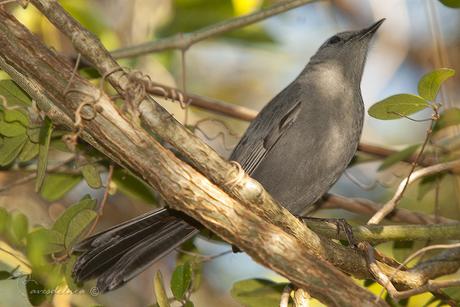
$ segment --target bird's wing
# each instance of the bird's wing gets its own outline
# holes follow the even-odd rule
[[[251,124],[231,155],[230,160],[238,161],[247,174],[252,174],[263,159],[270,150],[295,121],[301,108],[300,91],[299,84],[293,83],[279,94],[263,109],[255,120]]]

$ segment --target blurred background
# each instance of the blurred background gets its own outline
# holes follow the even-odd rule
[[[230,103],[258,110],[295,78],[323,42],[337,32],[362,28],[382,18],[387,19],[378,32],[370,51],[361,87],[366,108],[388,96],[399,93],[416,93],[418,81],[423,74],[435,68],[448,67],[460,71],[460,10],[447,7],[437,0],[336,0],[315,2],[241,29],[193,45],[185,54],[184,62],[180,51],[168,51],[120,60],[123,66],[141,70],[157,82],[174,87],[183,88],[183,78],[187,92],[215,98]],[[62,5],[79,21],[98,36],[110,51],[182,32],[190,32],[211,24],[258,10],[278,1],[248,0],[81,0],[77,1],[63,0]],[[201,287],[191,296],[195,306],[241,306],[230,295],[230,289],[235,281],[262,276],[280,282],[283,278],[255,263],[243,253],[229,253],[203,263]],[[99,304],[109,306],[146,306],[154,303],[153,276],[160,268],[167,283],[175,266],[176,253],[172,253],[122,288],[104,295],[56,295],[49,305],[60,306],[87,306]],[[81,181],[64,198],[49,202],[33,192],[33,184],[19,185],[0,194],[0,205],[10,211],[20,211],[26,215],[30,225],[50,225],[65,208],[88,193],[100,200],[104,189],[94,190]],[[219,115],[193,107],[184,110],[177,102],[158,99],[180,121],[192,126],[200,121],[196,133],[226,158],[249,123]],[[378,173],[379,161],[355,165],[333,188],[333,192],[344,196],[368,198],[380,202],[387,200],[403,175],[407,173],[409,165],[400,165]],[[362,142],[397,149],[422,142],[429,122],[414,122],[406,119],[382,121],[366,117],[362,138]],[[11,4],[10,9],[19,20],[56,50],[68,56],[76,56],[71,44],[30,4],[26,10]],[[101,230],[158,206],[159,202],[151,202],[121,193],[117,193],[110,198],[96,229]],[[460,218],[460,208],[457,197],[459,182],[455,176],[446,176],[442,181],[439,203],[441,215],[456,219]],[[18,296],[18,280],[0,281],[0,306],[30,306],[26,296]],[[419,200],[416,187],[409,190],[401,206],[418,211],[433,213],[434,192]],[[439,98],[446,107],[458,107],[460,93],[459,76],[447,81]],[[232,249],[229,245],[199,237],[194,240],[199,252],[206,255],[215,255]],[[364,218],[339,210],[317,211],[316,216],[331,217],[343,217],[355,223],[364,222]],[[15,268],[17,259],[0,252],[0,268]],[[23,176],[22,173],[0,172],[0,186]],[[426,295],[410,301],[413,306],[427,299]],[[413,117],[429,118],[430,112],[421,112]],[[395,250],[382,246],[391,255]]]

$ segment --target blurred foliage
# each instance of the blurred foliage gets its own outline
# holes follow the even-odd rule
[[[262,1],[224,0],[219,1],[197,0],[174,0],[174,13],[170,21],[159,30],[157,34],[161,37],[165,37],[173,35],[177,33],[183,33],[192,32],[211,25],[228,19],[238,15],[250,13],[256,10],[262,5]],[[264,29],[260,24],[254,24],[244,28],[229,32],[217,37],[217,39],[226,38],[231,38],[237,40],[244,41],[244,43],[272,43],[273,39]]]
[[[460,8],[460,0],[438,0],[446,6],[453,8]]]

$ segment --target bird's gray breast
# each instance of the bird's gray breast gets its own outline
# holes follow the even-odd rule
[[[268,192],[294,214],[301,214],[307,207],[323,195],[335,182],[343,172],[356,152],[362,128],[364,111],[359,85],[354,86],[330,72],[315,75],[310,73],[310,77],[294,81],[300,83],[293,87],[298,92],[289,94],[297,101],[284,101],[295,107],[296,114],[280,137],[267,150],[264,157],[255,169],[251,176],[260,182]]]

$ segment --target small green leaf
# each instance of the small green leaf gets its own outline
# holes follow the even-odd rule
[[[11,80],[0,80],[0,95],[4,96],[6,99],[9,106],[15,105],[24,106],[31,106],[31,100],[27,94],[21,89]]]
[[[177,300],[182,300],[185,296],[186,292],[188,291],[191,284],[192,278],[192,271],[190,263],[186,261],[186,263],[182,265],[178,265],[173,272],[170,285],[172,293]]]
[[[8,278],[12,277],[11,273],[7,271],[0,271],[0,281],[3,280],[10,279]]]
[[[0,207],[0,235],[4,233],[5,229],[6,231],[7,229],[10,218],[10,216],[6,209]]]
[[[16,122],[6,122],[3,117],[4,116],[0,116],[0,134],[6,137],[12,137],[24,135],[26,134],[26,127],[21,124],[22,123]]]
[[[86,210],[94,210],[96,205],[96,200],[87,197],[83,197],[79,202],[72,205],[63,212],[55,222],[52,229],[64,235],[65,235],[68,230],[69,225],[73,219],[77,216],[79,212]]]
[[[194,305],[192,301],[187,300],[185,303],[184,305],[183,303],[183,307],[194,307]]]
[[[18,212],[13,214],[12,213],[9,223],[9,236],[16,244],[20,244],[21,242],[26,236],[28,232],[28,228],[29,226],[27,217],[22,213]]]
[[[0,148],[0,165],[3,166],[7,165],[14,161],[17,156],[19,155],[25,144],[27,140],[27,138],[24,134],[20,136],[9,138],[5,138]]]
[[[75,282],[73,278],[73,268],[77,259],[77,257],[76,255],[72,255],[70,259],[70,260],[67,261],[64,266],[64,275],[66,283],[70,290],[75,291],[77,291],[79,288],[77,284]]]
[[[378,171],[381,171],[386,169],[395,164],[412,156],[420,146],[419,144],[415,144],[408,147],[385,158],[383,162],[378,169]]]
[[[18,157],[21,162],[23,162],[31,160],[37,156],[39,151],[39,145],[36,143],[31,142],[28,138],[21,152]]]
[[[40,192],[40,195],[45,199],[49,201],[56,201],[64,196],[82,180],[82,176],[78,175],[70,174],[62,174],[57,173],[53,174],[49,174],[46,176]]]
[[[453,8],[460,8],[460,0],[440,0],[441,3],[448,7]]]
[[[81,167],[81,169],[82,175],[87,183],[91,188],[96,189],[100,188],[102,185],[100,174],[95,164],[87,164]]]
[[[38,228],[33,231],[27,235],[27,242],[26,251],[27,257],[32,265],[33,268],[38,269],[36,268],[43,269],[49,265],[46,256],[48,253],[52,238],[51,239],[50,231],[44,228]]]
[[[420,80],[418,84],[418,92],[420,96],[430,101],[436,100],[435,99],[443,82],[449,78],[455,75],[455,70],[446,68],[442,68],[430,72],[424,75]]]
[[[115,168],[112,178],[113,183],[115,183],[118,190],[124,194],[128,196],[147,203],[155,203],[156,201],[153,193],[150,187],[143,182],[132,175],[129,172],[119,168]]]
[[[10,123],[15,122],[17,122],[21,124],[26,127],[29,125],[29,120],[27,116],[22,112],[18,110],[13,109],[11,110],[3,110],[4,115],[4,119],[5,121]]]
[[[160,271],[158,271],[155,276],[154,281],[154,290],[157,301],[157,304],[161,307],[170,307],[169,301],[164,287],[164,284],[162,275]]]
[[[369,108],[368,113],[371,116],[375,118],[385,120],[398,119],[403,116],[407,116],[420,111],[431,106],[429,103],[421,97],[415,95],[407,94],[399,94],[397,95],[391,96],[383,100],[378,102]]]
[[[45,178],[48,160],[49,145],[50,143],[52,131],[53,129],[52,124],[49,118],[45,118],[45,121],[40,129],[39,142],[39,155],[37,165],[37,176],[35,188],[35,191],[38,192],[41,190]]]
[[[27,130],[27,134],[29,138],[30,141],[38,144],[40,141],[40,133],[41,127],[32,127],[34,128],[29,127]]]
[[[258,307],[256,306],[264,307],[279,306],[280,296],[287,283],[276,283],[270,280],[262,279],[247,279],[234,283],[231,292],[232,297],[236,300],[241,304],[245,306]]]
[[[454,303],[460,304],[460,287],[447,287],[449,288],[444,288],[442,291],[446,294],[453,300],[456,302]],[[440,306],[445,306],[443,305],[437,305]]]
[[[73,217],[68,225],[67,232],[66,230],[64,241],[64,245],[67,247],[72,246],[74,243],[88,226],[92,223],[92,221],[96,218],[97,214],[94,210],[89,209],[85,209],[80,211]]]
[[[26,282],[26,290],[29,301],[33,306],[38,306],[42,304],[46,299],[46,292],[45,286],[40,283],[34,279],[28,279]]]

